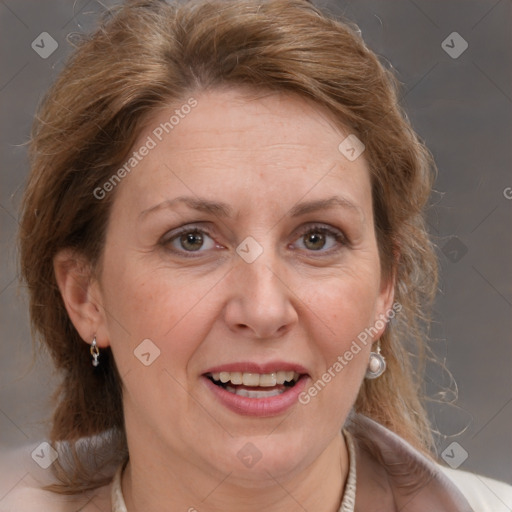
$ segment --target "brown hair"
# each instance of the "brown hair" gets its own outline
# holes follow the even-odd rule
[[[160,108],[187,98],[193,92],[218,87],[242,86],[300,95],[329,110],[341,126],[348,126],[366,146],[365,156],[371,173],[375,223],[383,273],[396,278],[395,299],[403,308],[381,338],[389,369],[376,381],[364,380],[354,408],[379,422],[426,452],[431,445],[431,434],[421,401],[423,382],[421,362],[425,344],[426,307],[430,304],[436,288],[437,266],[422,214],[432,186],[433,164],[430,155],[417,138],[397,103],[397,81],[366,46],[354,26],[328,17],[305,0],[202,0],[171,4],[151,0],[128,2],[107,12],[97,32],[82,40],[40,107],[33,128],[31,147],[31,172],[24,198],[20,234],[21,272],[30,292],[30,310],[33,328],[48,348],[62,377],[50,440],[68,442],[73,454],[77,439],[107,432],[112,459],[126,457],[120,378],[109,350],[104,351],[100,368],[92,372],[88,345],[79,337],[67,314],[54,275],[53,258],[62,248],[73,248],[96,268],[101,258],[107,222],[115,191],[99,201],[93,194],[123,164],[145,121]],[[68,493],[97,486],[103,482],[81,471],[77,457],[70,468],[60,476]]]

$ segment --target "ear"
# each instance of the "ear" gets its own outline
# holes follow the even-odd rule
[[[376,305],[374,326],[379,330],[374,339],[375,342],[382,336],[387,326],[388,321],[393,317],[402,309],[402,305],[393,303],[394,297],[396,278],[396,272],[394,268],[388,275],[382,277],[380,289]]]
[[[91,265],[84,257],[69,249],[65,249],[58,252],[54,258],[53,263],[56,280],[68,314],[72,323],[83,340],[90,344],[95,336],[99,347],[104,347],[108,345],[108,334],[106,330],[106,318],[100,286],[93,274]]]

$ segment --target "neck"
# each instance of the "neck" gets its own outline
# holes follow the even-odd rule
[[[299,472],[291,470],[289,476],[276,478],[267,471],[261,479],[242,482],[234,472],[224,475],[213,475],[211,471],[206,471],[173,454],[162,458],[162,451],[154,450],[130,450],[130,459],[122,476],[122,489],[128,512],[186,511],[193,512],[230,512],[234,511],[259,512],[263,509],[267,512],[288,512],[301,510],[314,510],[318,512],[338,512],[348,471],[348,454],[343,436],[340,432],[331,442],[316,460]]]

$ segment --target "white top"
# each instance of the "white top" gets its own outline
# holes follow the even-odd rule
[[[443,466],[439,466],[440,468],[461,491],[475,512],[512,512],[512,486],[506,484],[489,478],[463,471],[447,468]]]

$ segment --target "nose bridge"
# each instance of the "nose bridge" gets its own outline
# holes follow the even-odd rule
[[[245,278],[247,289],[247,295],[256,300],[263,305],[276,301],[281,302],[285,299],[285,290],[283,290],[282,282],[278,278],[275,272],[276,268],[274,259],[267,254],[262,256],[256,261],[251,264],[246,264],[246,267],[242,269],[242,274]]]
[[[280,283],[277,279],[273,269],[279,268],[279,257],[277,251],[277,241],[270,232],[265,235],[259,236],[257,240],[251,236],[246,237],[239,245],[236,251],[239,257],[238,267],[239,277],[246,286],[248,293],[254,297],[268,293],[276,293]]]
[[[227,320],[231,327],[248,331],[259,337],[270,337],[285,331],[296,320],[297,315],[291,299],[291,293],[285,282],[284,271],[279,264],[279,258],[271,248],[266,248],[255,260],[250,263],[242,259],[238,264],[235,271],[235,279],[236,283],[228,309]]]

